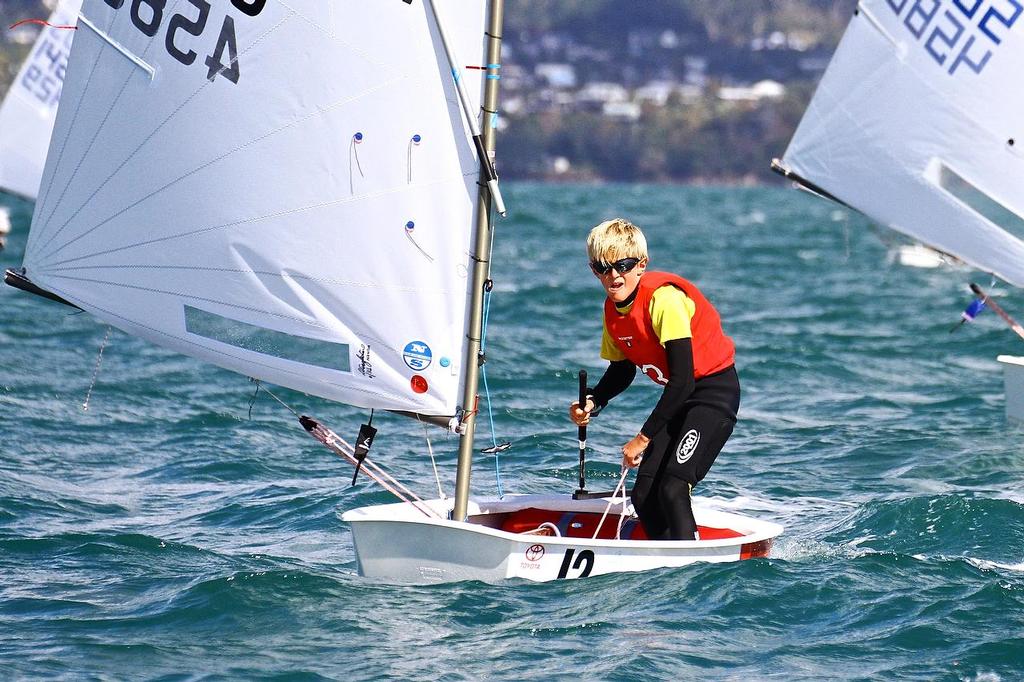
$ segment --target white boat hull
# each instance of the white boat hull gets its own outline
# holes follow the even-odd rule
[[[0,206],[0,251],[5,247],[6,238],[11,230],[10,210],[5,206]]]
[[[945,264],[945,260],[940,253],[920,244],[913,244],[909,245],[900,245],[896,252],[898,262],[903,265],[911,267],[924,268],[937,268]]]
[[[360,575],[389,582],[428,583],[467,580],[496,581],[511,578],[545,581],[681,566],[696,562],[727,562],[767,555],[772,539],[784,530],[780,525],[694,504],[697,524],[716,535],[724,533],[735,536],[687,541],[593,539],[590,528],[564,528],[562,536],[548,536],[503,530],[499,524],[527,515],[549,513],[555,517],[584,519],[591,527],[607,506],[608,499],[573,500],[568,496],[525,495],[470,502],[469,522],[458,522],[428,516],[409,504],[401,503],[360,508],[344,513],[342,519],[351,524]],[[623,500],[617,499],[602,526],[603,535],[615,535]],[[432,500],[424,503],[445,517],[451,508],[451,500]],[[582,530],[587,537],[570,537]],[[583,523],[568,524],[581,527]]]
[[[901,265],[918,268],[931,269],[942,267],[949,267],[963,270],[964,264],[954,257],[918,243],[911,244],[898,246],[895,251],[895,258]]]
[[[997,359],[1003,367],[1004,375],[1005,399],[1006,415],[1008,420],[1024,422],[1024,357],[1005,355],[1000,355]]]

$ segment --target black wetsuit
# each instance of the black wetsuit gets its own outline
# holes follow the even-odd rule
[[[740,385],[734,365],[695,381],[693,375],[692,339],[669,340],[665,345],[670,378],[655,408],[640,431],[650,439],[638,471],[631,497],[634,507],[649,538],[670,540],[693,539],[697,529],[691,506],[690,489],[705,477],[733,430],[740,402]],[[595,405],[602,407],[631,384],[636,374],[636,367],[628,359],[611,362],[600,382],[591,392]]]

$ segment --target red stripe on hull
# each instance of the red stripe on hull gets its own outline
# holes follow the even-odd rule
[[[751,543],[746,543],[741,546],[740,555],[741,560],[756,558],[766,558],[770,552],[772,540],[770,539],[760,541]]]

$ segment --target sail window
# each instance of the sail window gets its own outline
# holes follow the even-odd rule
[[[317,366],[350,373],[349,344],[322,341],[271,330],[235,320],[189,306],[184,306],[187,332],[242,349],[304,364]]]
[[[1024,240],[1024,218],[1005,206],[943,163],[934,159],[928,174],[935,183],[948,193],[980,215],[1009,233]]]

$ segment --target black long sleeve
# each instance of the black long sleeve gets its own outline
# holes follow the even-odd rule
[[[610,362],[604,374],[595,388],[590,391],[596,407],[603,408],[610,400],[618,395],[630,386],[636,375],[636,367],[629,359]]]
[[[682,408],[685,400],[693,393],[695,385],[693,362],[692,342],[690,338],[671,340],[665,343],[669,375],[669,379],[657,404],[641,429],[641,433],[649,438],[653,438]]]

